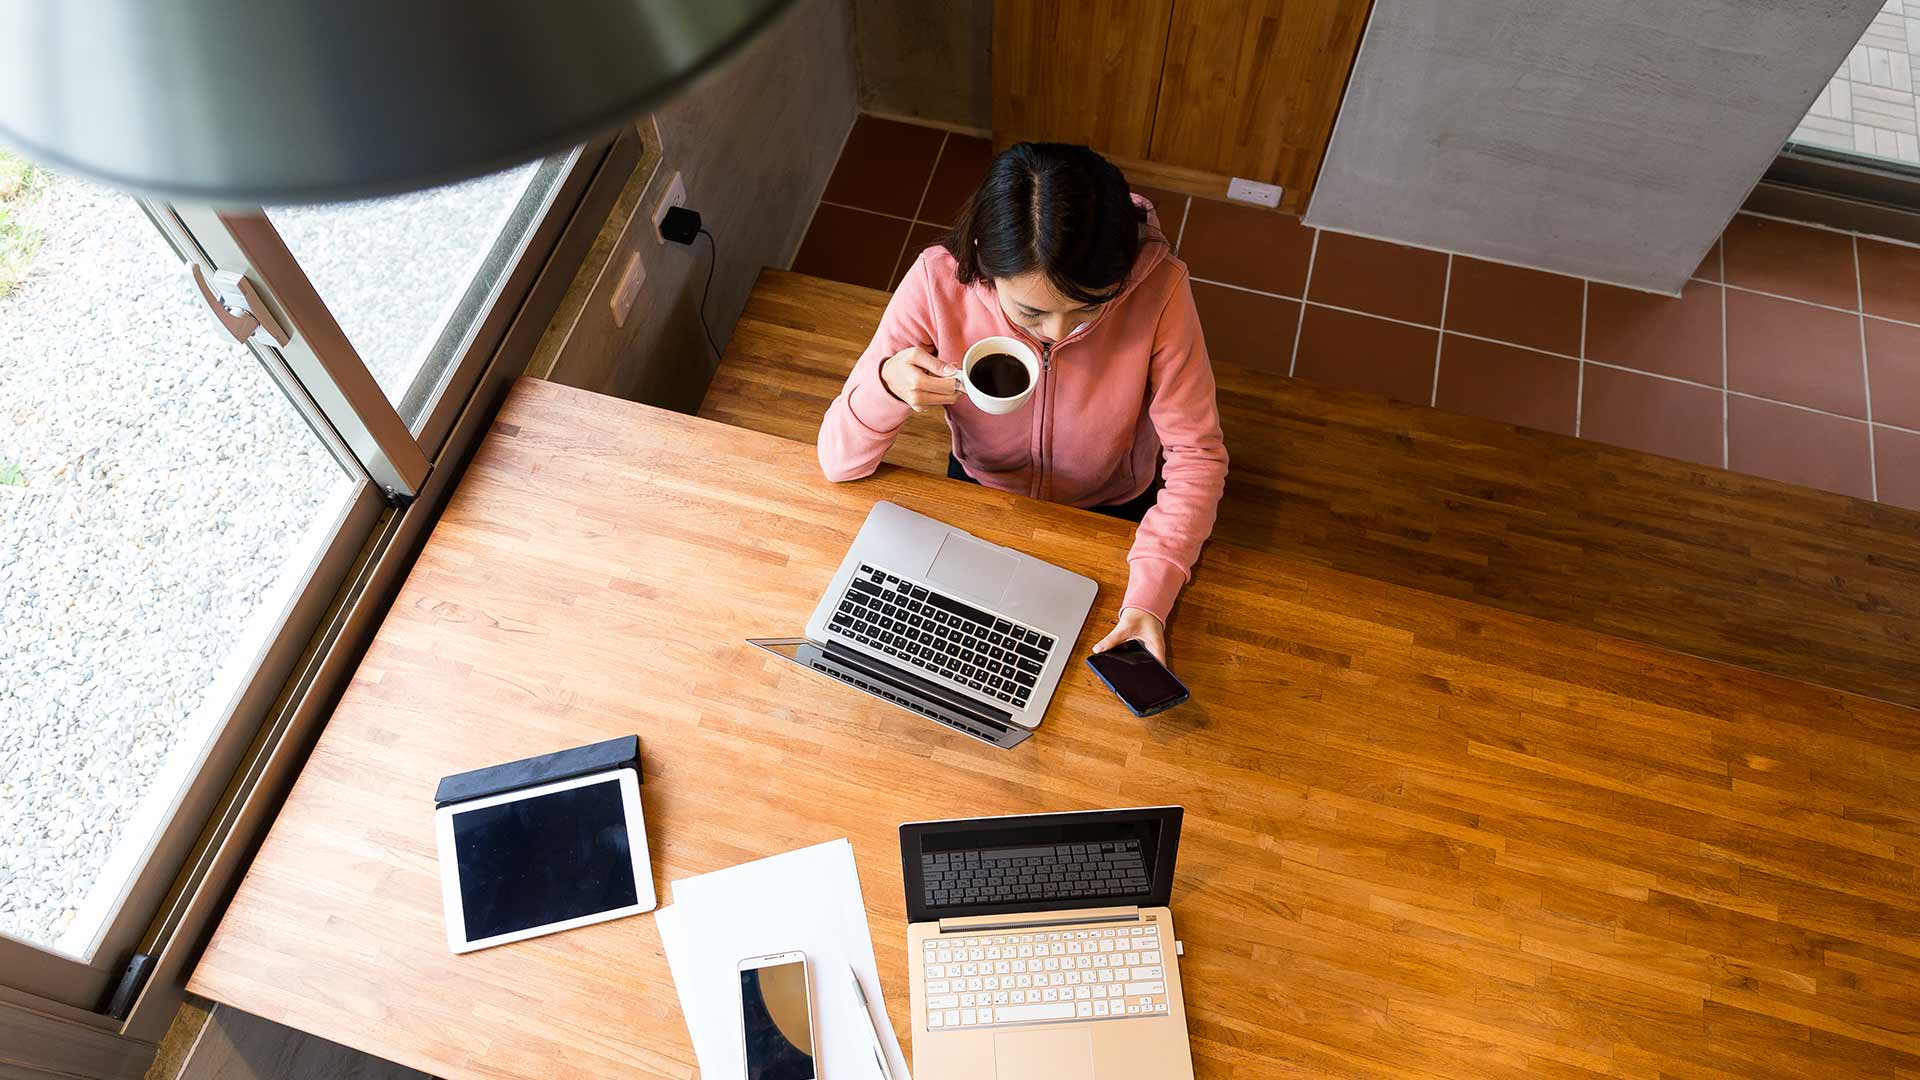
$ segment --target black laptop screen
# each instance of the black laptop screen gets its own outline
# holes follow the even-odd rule
[[[1181,815],[1179,807],[921,823],[902,826],[903,867],[910,921],[990,914],[1117,906],[1161,907],[1168,904]]]

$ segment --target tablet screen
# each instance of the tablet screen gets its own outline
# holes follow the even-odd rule
[[[636,904],[638,900],[620,783],[616,778],[600,782],[450,815],[467,940],[475,941]]]

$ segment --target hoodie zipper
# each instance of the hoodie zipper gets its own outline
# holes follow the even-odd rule
[[[1041,454],[1036,464],[1034,497],[1044,499],[1047,485],[1046,469],[1050,456],[1050,418],[1053,388],[1050,376],[1051,355],[1054,343],[1041,343],[1042,374],[1040,422],[1041,426]]]
[[[1039,349],[1042,362],[1042,376],[1038,394],[1040,401],[1037,413],[1039,450],[1034,465],[1034,472],[1029,493],[1031,497],[1045,500],[1048,486],[1047,462],[1050,457],[1051,406],[1053,391],[1051,376],[1051,356],[1054,350],[1068,343],[1083,331],[1089,332],[1099,322],[1097,318],[1058,342],[1043,342],[1008,320],[1008,327],[1016,335]]]

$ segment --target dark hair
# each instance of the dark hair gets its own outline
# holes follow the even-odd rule
[[[1146,212],[1132,202],[1129,185],[1119,169],[1088,147],[1073,144],[1021,142],[995,156],[982,183],[943,244],[958,264],[957,277],[963,283],[1041,271],[1060,294],[1083,304],[1103,303],[1117,295],[1130,273],[1141,246]]]

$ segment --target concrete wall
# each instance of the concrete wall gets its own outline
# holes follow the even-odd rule
[[[1882,4],[1873,0],[1378,0],[1307,217],[1308,223],[1665,292],[1676,293]]]
[[[985,131],[991,128],[991,47],[994,0],[852,0],[861,110],[917,118],[970,130]]]
[[[689,202],[718,241],[719,255],[706,312],[722,349],[762,266],[786,266],[796,251],[856,112],[851,20],[847,0],[802,0],[760,39],[641,124],[651,142],[657,124],[658,166],[651,153],[631,181],[528,370],[566,384],[688,411],[697,407],[717,362],[702,333],[697,310],[712,250],[704,238],[691,247],[655,243],[650,215],[677,170],[683,175]],[[614,326],[608,302],[629,252],[638,250],[646,268],[646,284],[623,329]]]

